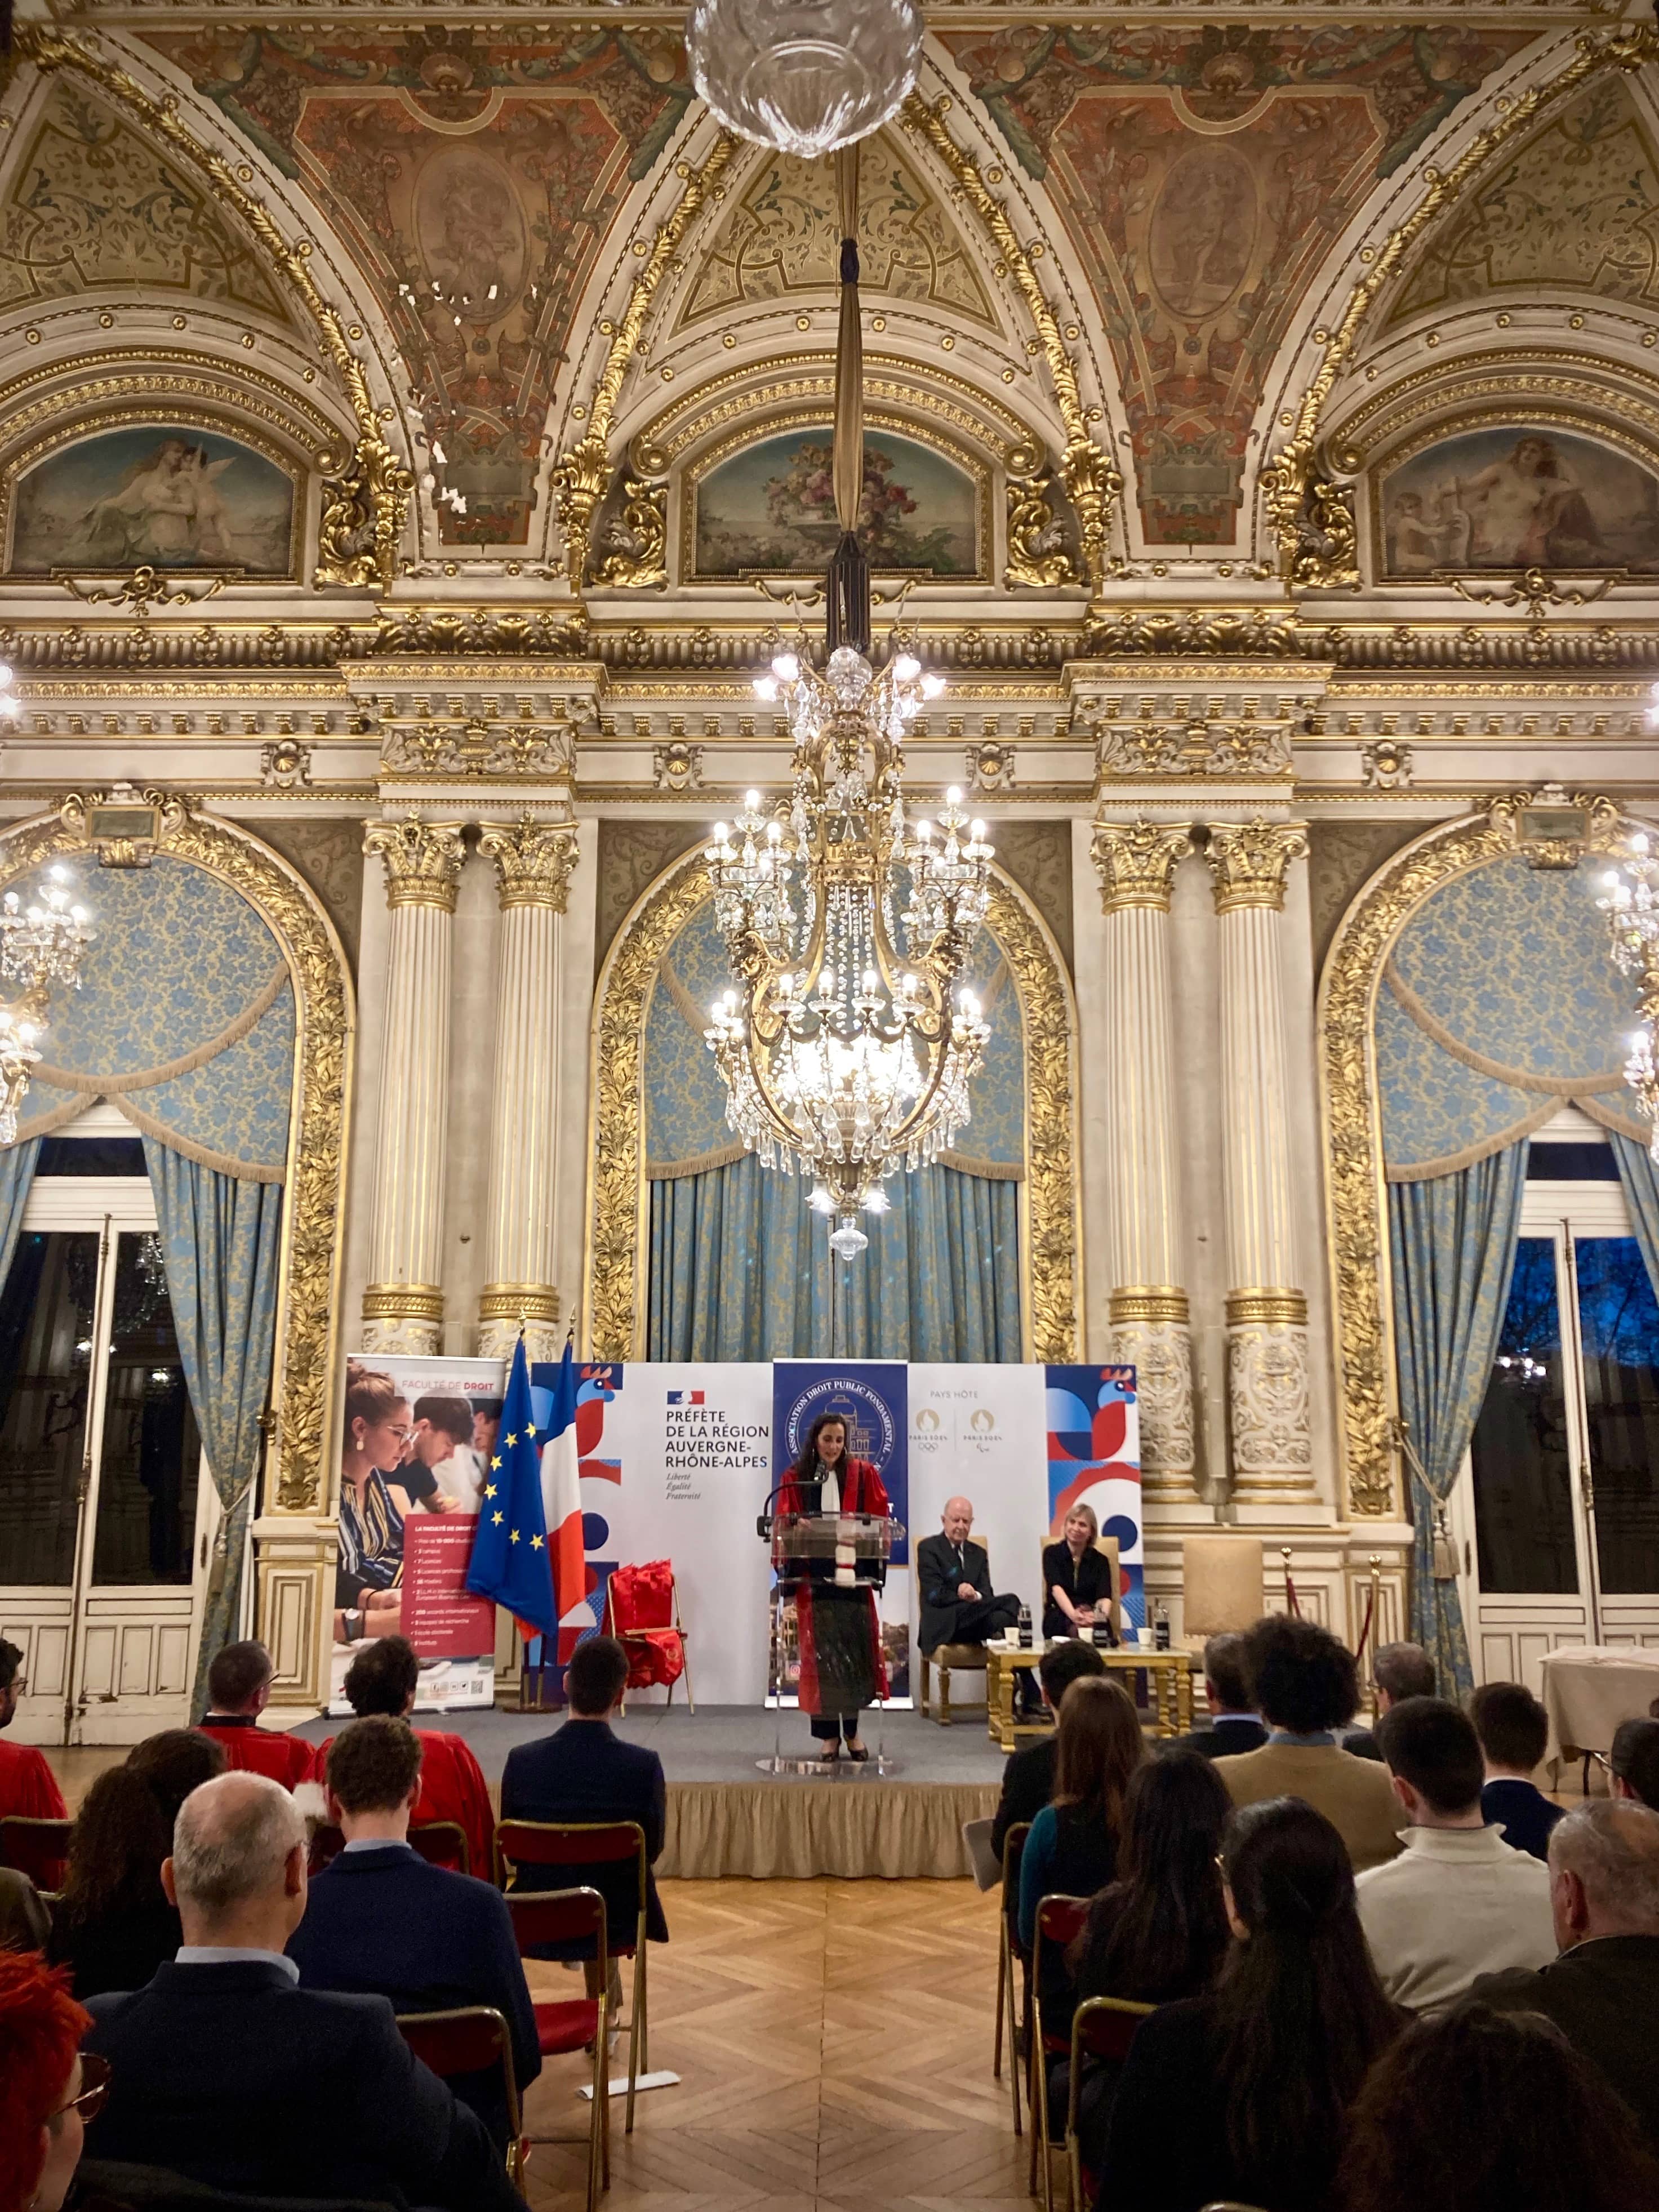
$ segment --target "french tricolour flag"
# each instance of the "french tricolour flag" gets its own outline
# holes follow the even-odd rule
[[[684,1405],[696,1407],[705,1404],[705,1393],[701,1389],[688,1392],[670,1391],[666,1394],[668,1406]]]
[[[568,1340],[556,1373],[541,1462],[542,1492],[554,1589],[556,1618],[562,1623],[586,1601],[586,1572],[576,1430],[577,1387],[572,1344]]]

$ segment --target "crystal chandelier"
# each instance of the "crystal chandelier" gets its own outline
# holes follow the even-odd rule
[[[1659,861],[1651,852],[1647,836],[1639,833],[1632,837],[1619,866],[1604,878],[1606,895],[1596,902],[1608,916],[1613,963],[1623,972],[1638,978],[1639,1026],[1630,1036],[1630,1053],[1623,1071],[1625,1081],[1640,1102],[1651,1127],[1650,1156],[1659,1164]]]
[[[908,820],[902,795],[902,734],[924,702],[945,687],[905,653],[876,673],[863,653],[847,644],[830,651],[824,676],[788,653],[755,686],[762,699],[783,702],[795,746],[791,799],[769,817],[753,791],[732,825],[718,824],[705,857],[715,890],[715,911],[738,985],[714,1006],[707,1037],[728,1091],[727,1123],[766,1167],[813,1176],[812,1206],[836,1218],[830,1248],[849,1260],[867,1244],[857,1215],[886,1210],[884,1179],[934,1159],[969,1118],[969,1085],[990,1035],[977,1001],[956,986],[988,907],[992,848],[951,789],[937,823]]]
[[[695,88],[725,127],[744,137],[809,160],[854,142],[878,129],[896,112],[915,82],[922,37],[921,14],[912,0],[696,0],[687,23],[686,41]]]
[[[0,980],[21,985],[21,995],[0,1007],[0,1146],[16,1141],[19,1109],[27,1091],[30,1069],[41,1060],[38,1042],[45,1029],[51,986],[79,988],[82,955],[92,936],[86,909],[72,902],[72,878],[62,865],[52,867],[41,896],[25,908],[15,892],[8,892],[0,904]]]

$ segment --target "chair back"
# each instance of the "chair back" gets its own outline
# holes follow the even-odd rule
[[[1032,1826],[1029,1821],[1012,1824],[1005,1835],[1003,1851],[1002,1896],[1004,1914],[1008,1925],[1010,1941],[1017,1955],[1025,1955],[1018,1935],[1018,1914],[1021,1869],[1024,1850]]]
[[[509,1820],[498,1822],[495,1833],[496,1886],[509,1893],[507,1875],[520,1865],[567,1866],[611,1864],[634,1859],[637,1872],[639,1909],[643,1911],[647,1893],[646,1838],[642,1826],[632,1820],[605,1823],[557,1823]]]
[[[21,1815],[0,1816],[0,1864],[26,1875],[41,1893],[54,1893],[61,1887],[73,1822],[68,1819],[47,1819]]]
[[[510,2140],[516,2142],[520,2132],[520,2109],[508,2027],[501,2013],[493,2007],[471,2006],[438,2012],[397,2015],[396,2026],[415,2056],[441,2078],[479,2073],[499,2064],[505,2090]]]
[[[312,1828],[308,1852],[308,1873],[313,1879],[339,1856],[344,1847],[345,1839],[340,1828],[332,1823],[319,1822]]]
[[[611,1574],[607,1585],[607,1602],[615,1633],[675,1626],[675,1580],[671,1560],[662,1559],[643,1564],[622,1565]]]
[[[538,1946],[562,1942],[592,1942],[600,1970],[600,1986],[604,1985],[608,1968],[605,1901],[598,1891],[586,1886],[564,1891],[509,1893],[506,1898],[520,1956],[531,1956]]]
[[[471,1872],[469,1844],[464,1826],[454,1821],[440,1820],[411,1825],[408,1831],[408,1843],[427,1863],[469,1875]]]
[[[1040,2020],[1044,1951],[1058,1947],[1062,1951],[1082,1932],[1091,1899],[1054,1894],[1044,1897],[1038,1905],[1032,1948],[1031,1984],[1034,2004]],[[1052,2036],[1044,2029],[1040,2038],[1042,2047],[1052,2052],[1063,2052],[1066,2047],[1066,2038]]]
[[[1078,2078],[1080,2058],[1085,2055],[1104,2062],[1120,2063],[1126,2058],[1141,2020],[1157,2008],[1151,2004],[1100,1996],[1081,2002],[1073,2015],[1072,2038],[1073,2079]]]

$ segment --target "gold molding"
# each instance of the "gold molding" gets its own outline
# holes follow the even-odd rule
[[[1109,1318],[1112,1326],[1133,1323],[1172,1323],[1185,1326],[1189,1323],[1189,1301],[1186,1291],[1171,1285],[1139,1285],[1116,1288],[1109,1292]]]
[[[556,1324],[561,1316],[561,1301],[556,1288],[548,1284],[508,1282],[487,1284],[480,1295],[477,1316],[481,1324],[495,1321],[541,1322],[550,1326]]]
[[[660,960],[679,931],[712,894],[702,854],[699,849],[674,861],[638,899],[612,943],[595,993],[590,1063],[589,1198],[584,1258],[583,1334],[592,1358],[624,1360],[643,1357],[647,1327],[649,1207],[644,1161],[642,1070],[645,1022]],[[1062,957],[1047,926],[1004,872],[993,867],[988,925],[1015,980],[1023,1023],[1025,1071],[1025,1179],[1019,1200],[1028,1358],[1063,1363],[1079,1356],[1080,1234],[1077,1179],[1076,1018]]]
[[[1228,1327],[1259,1326],[1289,1326],[1306,1328],[1308,1316],[1306,1296],[1296,1289],[1248,1288],[1227,1292],[1224,1302],[1224,1318]]]
[[[567,910],[569,880],[580,858],[579,830],[573,823],[542,823],[527,813],[512,823],[489,823],[480,831],[479,852],[495,861],[498,876],[498,903],[502,911],[519,906],[543,907],[562,915]]]
[[[288,1146],[271,1396],[277,1419],[261,1484],[263,1511],[303,1514],[324,1509],[337,1455],[331,1424],[341,1258],[343,1166],[356,1024],[355,998],[344,951],[320,902],[293,866],[242,824],[201,814],[189,797],[161,790],[145,790],[142,799],[159,811],[155,847],[202,868],[244,897],[272,930],[293,980],[296,1019],[294,1090]],[[87,819],[105,794],[91,791],[67,794],[55,813],[0,830],[0,882],[62,855],[92,851]]]
[[[114,392],[130,398],[153,397],[161,410],[180,393],[226,413],[275,423],[315,466],[325,467],[347,434],[311,401],[267,374],[190,349],[173,354],[160,345],[102,349],[91,358],[97,374],[88,374],[86,362],[47,364],[0,384],[0,449],[9,454],[13,445],[40,423],[62,422],[66,410],[104,401]],[[32,391],[40,393],[15,415],[10,411],[15,402]],[[250,398],[250,392],[263,395],[263,404]]]
[[[1324,412],[1340,369],[1350,358],[1374,302],[1399,270],[1410,249],[1495,152],[1538,120],[1543,110],[1606,67],[1634,71],[1659,54],[1659,28],[1644,24],[1579,33],[1572,61],[1552,80],[1528,87],[1493,123],[1478,132],[1449,170],[1430,164],[1421,173],[1427,190],[1409,215],[1384,240],[1365,273],[1357,281],[1334,328],[1315,337],[1323,346],[1322,358],[1301,397],[1291,436],[1263,467],[1259,480],[1267,525],[1278,538],[1280,574],[1299,588],[1338,588],[1358,584],[1353,520],[1342,489],[1316,473],[1316,452]],[[1328,543],[1324,550],[1307,543],[1309,508]]]
[[[269,258],[270,269],[296,296],[319,335],[358,426],[357,447],[337,475],[326,478],[315,582],[385,590],[392,581],[414,481],[385,440],[363,362],[349,343],[337,311],[326,301],[309,270],[310,240],[291,246],[261,200],[245,187],[229,161],[198,140],[180,119],[173,96],[155,99],[125,69],[55,29],[31,22],[16,27],[12,51],[43,73],[64,68],[83,75],[145,128],[199,168]]]
[[[1132,823],[1098,820],[1094,826],[1091,852],[1101,879],[1103,915],[1139,908],[1167,913],[1170,908],[1174,872],[1177,863],[1194,849],[1191,830],[1188,824],[1157,824],[1139,817]]]
[[[1306,824],[1255,818],[1245,823],[1212,823],[1204,855],[1213,878],[1214,910],[1218,916],[1249,907],[1282,911],[1290,863],[1306,857],[1309,849]]]
[[[442,1323],[445,1296],[439,1286],[400,1283],[368,1285],[363,1291],[361,1314],[363,1321],[412,1320]]]
[[[367,856],[379,855],[384,863],[387,907],[432,906],[453,915],[457,905],[459,872],[465,854],[460,823],[428,823],[417,815],[395,820],[370,822],[366,827],[362,849]]]
[[[1366,397],[1341,417],[1333,432],[1333,464],[1345,473],[1357,473],[1384,461],[1395,464],[1423,448],[1419,443],[1401,450],[1411,427],[1431,416],[1421,436],[1423,444],[1432,442],[1472,402],[1510,400],[1508,421],[1515,423],[1514,394],[1538,391],[1574,409],[1580,422],[1595,414],[1599,431],[1615,437],[1631,416],[1647,426],[1651,441],[1634,447],[1651,466],[1659,461],[1659,377],[1625,361],[1543,343],[1529,333],[1525,343],[1513,349],[1490,348],[1417,369]]]

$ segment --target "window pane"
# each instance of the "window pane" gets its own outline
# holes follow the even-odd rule
[[[1571,1593],[1578,1588],[1553,1239],[1522,1237],[1493,1370],[1471,1446],[1480,1584],[1483,1593]]]
[[[191,1578],[200,1453],[199,1439],[191,1408],[166,1285],[161,1243],[155,1233],[125,1232],[118,1237],[93,1576],[94,1584],[187,1583]]]
[[[1634,1237],[1577,1239],[1575,1246],[1600,1587],[1610,1595],[1659,1593],[1659,1304]]]
[[[96,1231],[22,1234],[0,1296],[0,1586],[68,1586],[73,1576],[79,1480],[83,1463],[99,1243]]]

